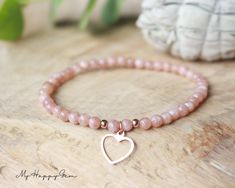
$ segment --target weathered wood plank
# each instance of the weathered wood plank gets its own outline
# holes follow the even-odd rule
[[[60,29],[25,39],[14,44],[1,44],[0,73],[0,187],[133,187],[222,187],[231,188],[235,186],[235,123],[235,98],[234,94],[235,86],[235,62],[213,63],[195,63],[185,62],[156,52],[144,42],[141,35],[133,25],[126,25],[106,34],[97,36],[86,33],[81,33],[74,29]],[[111,55],[124,55],[171,62],[177,64],[186,64],[194,70],[202,72],[210,81],[210,96],[204,105],[191,115],[168,126],[159,129],[147,131],[136,130],[128,134],[136,141],[137,148],[131,158],[116,166],[109,165],[102,156],[100,149],[100,139],[107,131],[95,131],[84,127],[68,125],[45,113],[38,102],[37,93],[42,82],[52,73],[62,69],[77,60],[110,56]],[[121,70],[113,70],[88,73],[80,76],[63,86],[56,96],[58,101],[69,108],[79,111],[83,111],[109,119],[111,118],[140,117],[163,111],[175,105],[190,95],[194,85],[188,80],[172,75],[147,71]],[[27,181],[15,177],[23,168],[30,172],[39,169],[42,174],[55,174],[63,168],[70,174],[78,176],[77,178],[63,179],[46,181],[31,178]]]

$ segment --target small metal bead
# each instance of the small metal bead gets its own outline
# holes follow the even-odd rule
[[[119,131],[121,134],[124,130],[122,124],[122,122],[120,120]]]
[[[101,120],[100,124],[101,128],[106,129],[107,127],[107,122],[108,124],[107,120]]]
[[[137,119],[133,119],[132,121],[133,127],[136,127],[134,128],[139,127],[139,120]]]

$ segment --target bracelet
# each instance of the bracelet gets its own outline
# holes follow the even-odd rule
[[[101,150],[107,160],[110,164],[116,164],[130,156],[134,149],[134,143],[132,139],[125,136],[125,132],[129,132],[135,128],[140,128],[144,130],[147,130],[151,128],[159,128],[183,117],[194,111],[206,98],[208,94],[208,82],[201,74],[193,72],[184,66],[180,66],[168,63],[164,63],[153,61],[145,61],[138,59],[119,57],[115,58],[109,57],[111,58],[96,60],[82,61],[60,72],[53,74],[47,81],[43,83],[42,87],[39,91],[39,99],[45,109],[48,113],[52,114],[65,122],[70,122],[76,125],[80,124],[95,129],[107,129],[112,132],[112,134],[108,134],[103,137],[101,141]],[[121,121],[117,120],[112,120],[108,121],[104,119],[102,120],[98,117],[89,115],[85,113],[80,113],[71,111],[57,104],[55,100],[52,97],[56,90],[67,81],[73,78],[78,74],[88,71],[106,69],[110,69],[112,68],[130,68],[143,69],[173,73],[183,76],[190,79],[196,83],[196,88],[192,95],[187,100],[175,107],[159,115],[154,115],[150,118],[144,116],[141,120],[135,119],[131,120],[125,119]],[[119,142],[124,141],[128,141],[131,147],[127,154],[116,160],[112,160],[108,155],[105,148],[105,140],[109,137],[113,137]]]

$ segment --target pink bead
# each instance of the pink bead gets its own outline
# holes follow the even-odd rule
[[[163,120],[161,116],[159,115],[153,115],[151,119],[152,126],[156,128],[161,127],[163,124]]]
[[[43,105],[47,105],[48,104],[53,103],[53,100],[49,97],[48,97],[44,99],[43,104]]]
[[[81,125],[88,126],[89,122],[89,115],[85,113],[81,114],[80,114],[79,118],[79,122]]]
[[[179,68],[179,74],[183,76],[187,76],[188,69],[186,67],[182,66],[180,67]]]
[[[185,102],[184,105],[188,108],[189,112],[192,112],[195,108],[195,106],[192,102],[188,101],[189,102]]]
[[[128,69],[129,68],[133,68],[134,66],[134,59],[132,58],[128,58],[126,61]]]
[[[69,80],[73,78],[76,74],[76,73],[72,67],[67,67],[69,68],[65,69],[64,73],[65,73],[66,80]]]
[[[173,120],[169,112],[165,112],[161,114],[161,116],[163,120],[164,124],[170,124]]]
[[[75,112],[70,112],[68,116],[69,121],[74,124],[78,124],[79,122],[79,114]]]
[[[77,63],[73,65],[72,68],[75,72],[77,74],[83,71],[79,64]]]
[[[152,70],[153,68],[153,63],[149,61],[146,61],[144,64],[145,69]]]
[[[194,73],[193,78],[193,80],[197,81],[201,81],[201,75],[197,73]]]
[[[42,88],[39,90],[39,96],[42,95],[48,95],[47,90],[46,90]]]
[[[117,65],[120,67],[124,67],[125,65],[125,58],[120,56],[120,57],[117,58]]]
[[[57,73],[54,73],[51,77],[58,80],[61,75],[60,76],[60,72],[55,72]]]
[[[193,96],[193,97],[197,98],[200,103],[203,99],[204,99],[202,94],[198,93],[194,93]]]
[[[57,88],[61,85],[58,78],[54,77],[54,75],[53,75],[46,81],[52,84]]]
[[[143,60],[139,59],[136,59],[134,63],[136,68],[139,69],[143,69],[144,68],[144,64]]]
[[[117,133],[120,129],[120,122],[116,120],[112,120],[110,121],[109,121],[107,126],[108,130],[114,133]]]
[[[98,63],[101,68],[107,68],[108,65],[104,59],[100,59],[99,58]]]
[[[145,117],[146,118],[142,118],[139,123],[140,128],[141,128],[146,130],[151,128],[151,120],[149,118]]]
[[[97,117],[91,117],[89,120],[89,127],[94,129],[98,129],[100,126],[100,119]]]
[[[178,66],[173,64],[171,66],[171,72],[176,73],[178,73]]]
[[[44,107],[49,114],[53,114],[53,109],[54,111],[55,104],[50,103],[50,104],[45,105]]]
[[[63,109],[62,109],[59,114],[59,117],[62,121],[67,122],[68,120],[68,116],[69,112],[67,110]]]
[[[182,117],[186,116],[189,112],[188,108],[186,108],[188,107],[183,104],[180,104],[178,107],[179,113],[181,117]]]
[[[89,68],[89,63],[86,61],[80,61],[80,67],[84,70]]]
[[[45,101],[51,100],[50,96],[49,95],[41,94],[40,96],[39,94],[39,99],[42,104],[44,105],[45,103]]]
[[[58,78],[61,83],[65,83],[68,79],[69,78],[65,71],[61,71],[60,73],[59,71],[59,78]]]
[[[154,66],[153,64],[154,70],[161,71],[163,70],[163,64],[159,62],[154,62]]]
[[[206,86],[208,89],[208,81],[207,80],[202,79],[198,81],[197,80],[197,85],[200,86]]]
[[[42,87],[42,90],[43,88],[45,92],[46,90],[46,94],[47,92],[50,96],[52,94],[55,88],[54,85],[48,82],[45,82]]]
[[[196,94],[197,92],[200,96],[201,94],[201,101],[205,99],[207,96],[208,92],[204,90],[198,89],[197,88]]]
[[[197,88],[197,89],[206,91],[207,92],[208,91],[208,87],[207,86],[202,84],[203,85],[199,85]]]
[[[41,103],[46,99],[48,98],[48,95],[39,95],[39,100]]]
[[[196,108],[198,106],[200,102],[197,98],[193,97],[191,97],[187,100],[193,103]]]
[[[163,66],[163,71],[168,72],[172,71],[171,70],[171,65],[168,63],[164,63]]]
[[[192,71],[188,70],[186,74],[186,77],[190,79],[193,79],[194,73]]]
[[[126,119],[122,120],[121,124],[122,122],[122,127],[124,131],[129,131],[133,129],[133,125],[131,120],[127,119]]]
[[[110,67],[115,67],[116,66],[116,62],[114,58],[113,57],[109,57],[108,59],[107,57],[107,66]]]
[[[178,108],[173,108],[175,109],[172,109],[168,111],[171,116],[173,120],[176,120],[180,118],[180,114],[178,110]]]
[[[56,90],[60,85],[59,81],[57,79],[53,78],[50,78],[46,81],[54,85],[55,87]]]
[[[55,106],[53,110],[53,114],[58,117],[59,117],[60,113],[62,109],[61,106],[57,105],[58,106]]]
[[[42,102],[43,106],[47,105],[48,104],[53,102],[53,101],[50,97],[46,97]]]
[[[91,60],[87,63],[89,63],[89,67],[92,69],[98,69],[99,67],[99,65],[96,60]]]

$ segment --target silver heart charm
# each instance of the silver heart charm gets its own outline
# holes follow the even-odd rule
[[[107,134],[102,138],[101,143],[101,149],[104,156],[110,164],[114,165],[124,160],[130,156],[134,150],[134,143],[132,139],[128,137],[125,137],[125,132],[123,131],[124,132],[119,132],[115,134]],[[120,142],[124,141],[128,141],[130,144],[130,148],[128,152],[123,156],[120,158],[116,160],[112,160],[108,155],[106,151],[105,144],[105,140],[109,137],[111,137],[116,139],[116,141]]]

